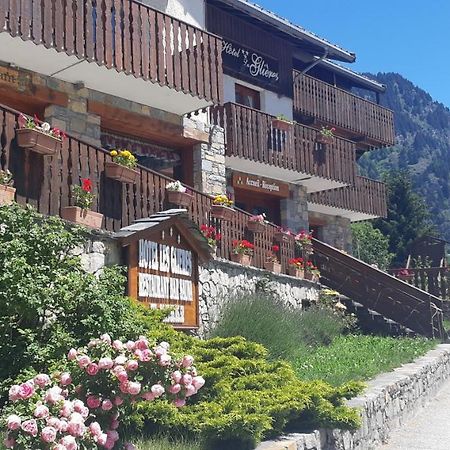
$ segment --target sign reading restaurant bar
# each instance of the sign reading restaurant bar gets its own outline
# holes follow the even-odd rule
[[[259,176],[237,172],[233,172],[233,176],[232,181],[233,187],[254,192],[269,194],[273,196],[284,198],[289,197],[289,184],[275,180]]]
[[[193,233],[174,217],[155,226],[153,221],[148,223],[153,225],[146,230],[141,229],[134,234],[128,236],[122,241],[128,248],[128,295],[141,303],[153,309],[171,308],[172,311],[165,321],[177,328],[198,328],[198,252],[202,253],[203,259],[207,251],[198,248],[198,241],[187,233]],[[133,225],[120,231],[118,235],[132,229]]]

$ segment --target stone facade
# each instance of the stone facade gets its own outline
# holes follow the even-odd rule
[[[281,200],[280,204],[281,208],[281,225],[295,231],[308,230],[309,226],[307,200],[307,191],[306,187],[298,185],[290,185],[290,198]]]
[[[227,300],[240,293],[253,293],[260,289],[275,293],[281,300],[293,308],[301,309],[305,301],[313,301],[318,299],[320,285],[304,280],[297,279],[286,275],[278,275],[252,267],[244,267],[238,264],[222,260],[213,260],[207,265],[200,268],[199,279],[199,299],[200,321],[199,336],[205,336],[220,319],[221,310]]]
[[[352,242],[351,223],[349,219],[339,216],[333,216],[310,211],[309,216],[310,223],[320,223],[318,239],[328,244],[351,254],[352,252]]]

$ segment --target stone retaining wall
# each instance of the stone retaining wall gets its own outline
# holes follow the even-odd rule
[[[442,344],[414,362],[403,366],[390,373],[383,374],[369,382],[364,394],[349,401],[347,405],[361,409],[362,427],[353,432],[338,430],[323,430],[308,434],[296,434],[287,436],[279,440],[262,443],[256,450],[372,450],[377,448],[387,441],[391,432],[400,426],[419,411],[421,407],[435,395],[446,380],[450,379],[450,344]]]

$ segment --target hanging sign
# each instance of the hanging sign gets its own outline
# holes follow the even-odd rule
[[[289,184],[275,180],[259,176],[237,172],[233,172],[233,177],[232,179],[233,187],[245,190],[267,194],[278,197],[285,198],[289,197]]]
[[[279,67],[278,61],[268,57],[235,43],[228,41],[223,41],[222,53],[223,65],[228,69],[235,74],[244,76],[248,79],[267,85],[278,86],[280,80]]]

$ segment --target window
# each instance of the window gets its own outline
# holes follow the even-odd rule
[[[242,85],[235,83],[235,99],[236,103],[255,109],[261,109],[260,92],[246,87]]]

